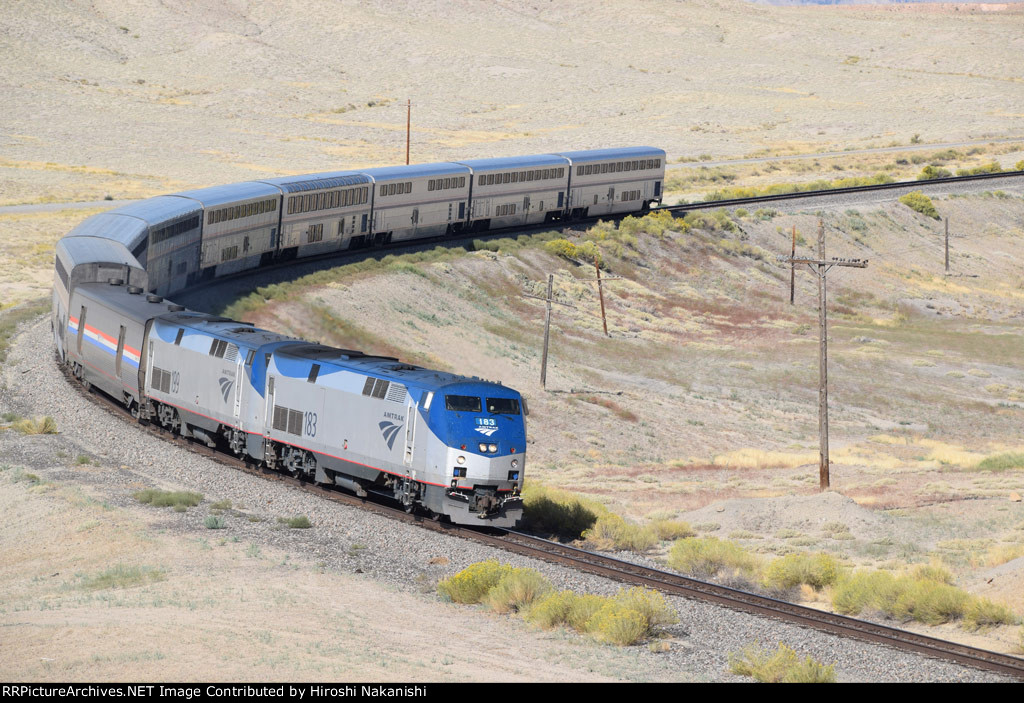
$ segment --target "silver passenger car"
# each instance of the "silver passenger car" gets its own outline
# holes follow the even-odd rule
[[[458,162],[472,170],[473,178],[470,227],[478,230],[545,223],[561,219],[565,207],[569,176],[569,160],[561,156],[548,154],[524,157],[477,159]]]
[[[558,155],[567,158],[572,165],[568,211],[571,218],[588,217],[644,210],[661,202],[665,167],[665,150],[649,147],[629,147],[584,151],[562,152]]]
[[[371,178],[374,183],[372,237],[375,244],[439,236],[461,230],[467,218],[470,188],[470,169],[451,162],[365,169],[361,172]]]
[[[343,171],[268,179],[260,182],[279,188],[284,194],[280,217],[280,235],[277,247],[279,258],[286,259],[307,256],[358,247],[367,240],[371,205],[370,188],[371,180],[362,173]]]
[[[256,182],[245,182],[175,193],[172,197],[183,198],[198,204],[203,210],[199,265],[204,277],[216,277],[256,267],[271,260],[275,251],[280,215],[281,190],[274,186]]]

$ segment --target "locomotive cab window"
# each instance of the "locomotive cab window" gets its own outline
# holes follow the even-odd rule
[[[520,415],[520,406],[518,400],[513,398],[486,398],[487,408],[487,412],[495,414],[503,414]]]
[[[480,397],[455,395],[445,395],[446,409],[459,412],[481,412],[482,405]]]

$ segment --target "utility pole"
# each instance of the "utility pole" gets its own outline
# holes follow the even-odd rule
[[[407,99],[407,138],[406,161],[406,165],[410,165],[410,146],[411,124],[411,99]]]
[[[819,467],[819,486],[822,491],[830,487],[829,467],[828,406],[827,379],[827,338],[826,277],[829,270],[834,266],[867,268],[868,260],[835,258],[825,260],[825,251],[823,222],[819,219],[818,244],[818,259],[788,257],[779,257],[780,260],[788,261],[792,264],[805,263],[818,277],[819,303],[819,427],[820,456]]]
[[[949,219],[947,216],[945,219],[945,273],[948,275],[950,271],[949,262]]]
[[[792,231],[791,264],[791,287],[790,302],[792,306],[795,302],[795,263],[793,260],[795,259],[796,241],[796,226],[793,224]]]
[[[544,338],[542,357],[541,379],[542,387],[546,389],[546,374],[549,344],[550,321],[552,309],[551,306],[553,302],[571,308],[575,308],[576,306],[553,299],[553,274],[549,274],[548,280],[546,297],[523,294],[523,297],[538,299],[546,301],[546,306]]]

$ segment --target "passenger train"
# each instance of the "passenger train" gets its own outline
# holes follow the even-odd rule
[[[658,148],[638,147],[322,173],[226,185],[155,197],[88,218],[57,243],[52,319],[57,354],[77,378],[123,403],[138,418],[274,469],[364,494],[369,490],[389,492],[410,510],[416,507],[457,522],[512,527],[522,516],[521,490],[526,460],[525,402],[519,393],[498,383],[425,369],[388,358],[314,344],[206,313],[192,311],[165,299],[193,284],[295,258],[446,235],[644,211],[661,201],[666,153]]]

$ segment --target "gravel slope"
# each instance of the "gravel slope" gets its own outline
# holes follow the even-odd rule
[[[395,592],[412,595],[417,612],[391,613],[398,620],[438,617],[466,616],[472,609],[440,605],[430,585],[473,562],[492,558],[541,570],[557,587],[597,593],[614,593],[618,586],[605,580],[497,552],[454,538],[440,536],[320,499],[291,488],[231,470],[135,430],[79,395],[56,370],[49,346],[49,322],[43,318],[29,326],[18,339],[3,370],[2,411],[53,415],[62,433],[55,437],[24,437],[13,432],[0,432],[0,450],[5,464],[38,473],[44,481],[75,485],[118,509],[151,516],[148,533],[202,539],[212,535],[202,526],[210,501],[228,499],[246,510],[230,515],[227,534],[273,553],[284,553],[343,582],[355,572],[363,584],[377,584],[380,593]],[[671,647],[668,653],[653,653],[644,647],[621,649],[596,646],[580,638],[562,637],[559,645],[587,656],[562,658],[565,679],[593,676],[597,659],[605,675],[644,681],[736,681],[727,671],[728,655],[756,642],[773,648],[779,641],[827,663],[836,662],[840,681],[993,681],[999,678],[956,666],[907,655],[681,599],[672,599],[681,621],[670,629]],[[474,618],[489,626],[498,621],[488,645],[517,656],[553,639],[549,634],[532,632],[518,620],[481,613]],[[186,513],[158,512],[138,507],[131,495],[140,485],[202,492],[209,502]],[[0,621],[12,639],[45,615],[23,610],[17,613],[0,611]],[[58,458],[58,451],[68,458],[83,453],[97,458],[102,470],[76,471]],[[316,526],[310,530],[276,529],[275,517],[306,514]],[[398,661],[383,677],[401,681],[412,674]],[[263,615],[270,630],[287,627],[271,609]],[[457,640],[444,642],[451,651],[463,651],[468,643]],[[115,616],[101,605],[94,614],[101,622]],[[394,619],[383,617],[369,625],[386,629]],[[218,676],[201,668],[194,672],[198,680]],[[503,674],[481,671],[478,679],[504,678]],[[4,491],[18,490],[5,478]],[[0,550],[7,553],[13,546],[4,541]],[[256,668],[252,678],[268,676]],[[324,605],[325,615],[337,606]],[[37,570],[49,570],[44,560]],[[251,523],[244,515],[262,520]]]

